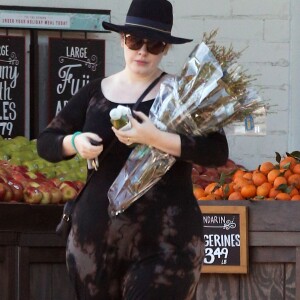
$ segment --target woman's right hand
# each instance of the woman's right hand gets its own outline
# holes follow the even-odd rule
[[[103,144],[97,145],[96,146],[94,142],[102,142],[102,140],[97,134],[90,132],[85,132],[79,134],[75,136],[73,141],[76,148],[75,150],[72,144],[72,135],[69,135],[65,137],[63,141],[63,145],[64,155],[66,156],[75,154],[77,149],[77,152],[82,158],[87,159],[93,159],[99,156],[100,154],[103,150]]]

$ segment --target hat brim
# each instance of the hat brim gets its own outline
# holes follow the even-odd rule
[[[102,24],[104,29],[120,33],[129,33],[134,34],[140,36],[144,38],[159,40],[165,42],[169,44],[182,44],[187,43],[193,41],[192,39],[187,39],[173,36],[167,33],[155,30],[150,28],[134,26],[130,25],[118,25],[111,23],[103,21]]]

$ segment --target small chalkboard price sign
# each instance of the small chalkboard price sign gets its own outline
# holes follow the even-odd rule
[[[93,80],[100,77],[104,77],[104,72],[105,62],[104,58],[105,54],[105,41],[96,39],[75,39],[49,38],[49,104],[48,122],[49,121],[58,114],[63,107],[67,104],[69,99],[77,93],[79,89],[83,87],[88,83]]]
[[[203,216],[205,251],[204,265],[203,266],[202,273],[239,273],[244,274],[248,272],[248,244],[247,211],[247,207],[243,206],[200,206]]]
[[[25,38],[20,36],[1,36],[0,39],[0,135],[4,138],[9,139],[19,135],[25,135],[25,59]]]

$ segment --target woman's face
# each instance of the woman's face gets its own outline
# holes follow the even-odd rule
[[[130,71],[140,75],[148,75],[156,71],[161,60],[164,54],[166,54],[168,49],[168,45],[166,44],[162,52],[158,54],[151,54],[147,49],[146,43],[143,44],[140,49],[136,50],[131,50],[125,43],[125,37],[126,36],[122,35],[122,46],[124,49],[124,55],[126,66]],[[143,40],[147,43],[147,38]]]

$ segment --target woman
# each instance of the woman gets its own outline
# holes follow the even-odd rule
[[[121,26],[106,22],[103,23],[104,28],[121,33],[121,45],[124,49],[125,69],[111,76],[93,81],[81,89],[38,137],[38,151],[41,156],[53,162],[73,157],[77,152],[85,159],[92,159],[100,155],[116,135],[117,141],[110,150],[89,182],[76,206],[73,217],[72,229],[68,238],[66,255],[68,271],[75,288],[78,299],[128,299],[132,300],[177,299],[196,299],[196,291],[204,255],[202,215],[193,193],[191,178],[192,162],[204,165],[222,165],[227,161],[228,149],[226,137],[221,133],[214,133],[204,137],[191,137],[160,131],[155,127],[147,116],[160,86],[160,82],[149,92],[141,103],[136,114],[138,120],[131,118],[132,128],[126,131],[117,130],[111,127],[109,112],[119,104],[131,107],[150,83],[163,72],[158,66],[162,58],[167,52],[170,44],[182,44],[191,40],[171,36],[173,17],[171,4],[165,0],[133,0],[128,12],[125,25]],[[115,217],[109,217],[107,191],[123,166],[133,148],[127,145],[141,143],[155,147],[176,157],[176,162],[157,184],[124,212]],[[102,142],[102,145],[95,146],[90,143],[91,139]]]

